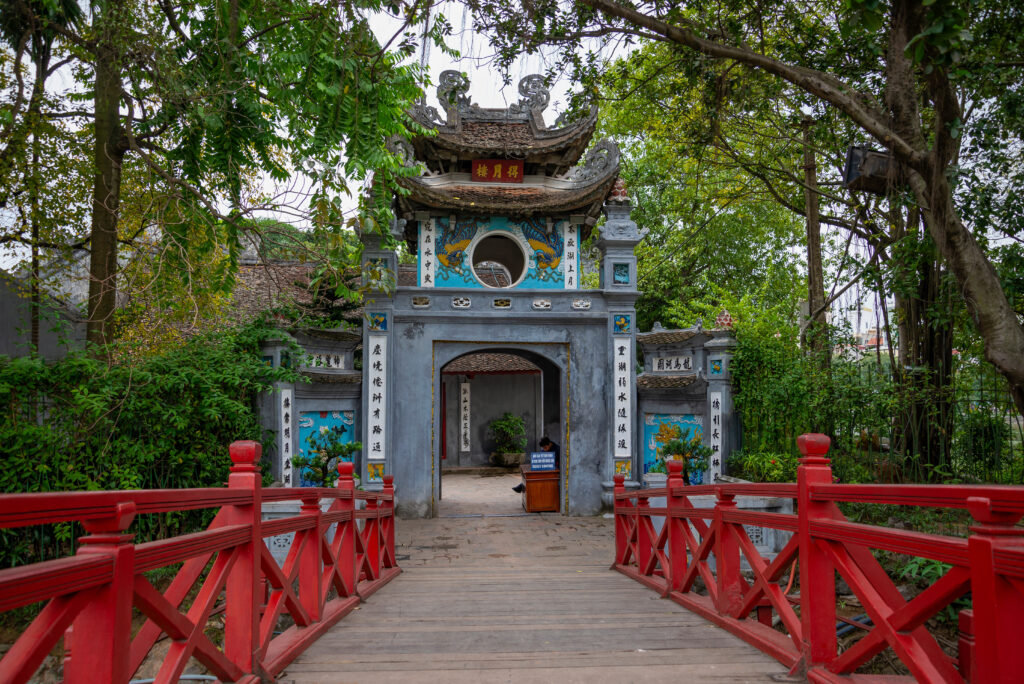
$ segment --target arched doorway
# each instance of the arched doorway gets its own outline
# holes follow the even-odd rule
[[[438,474],[434,515],[444,515],[446,509],[461,514],[476,513],[501,515],[522,512],[518,495],[511,491],[511,486],[518,482],[518,464],[503,463],[493,458],[495,442],[488,428],[493,421],[508,413],[523,418],[527,443],[525,453],[539,450],[538,443],[545,435],[560,445],[566,444],[565,393],[563,375],[559,366],[541,354],[527,350],[511,348],[486,348],[461,354],[444,364],[438,375],[437,409],[439,416],[435,459]],[[559,480],[564,494],[565,481],[563,457]],[[445,491],[445,475],[451,483],[462,483]],[[466,478],[475,478],[472,485],[466,490]],[[468,508],[463,499],[468,496],[474,501]],[[461,498],[457,503],[449,493]]]

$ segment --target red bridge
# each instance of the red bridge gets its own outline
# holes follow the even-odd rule
[[[794,676],[820,682],[892,680],[856,671],[876,655],[890,648],[912,679],[928,682],[1018,682],[1024,680],[1024,652],[1015,628],[1024,611],[1024,487],[833,484],[824,435],[805,435],[798,441],[803,454],[796,484],[684,485],[680,464],[671,464],[666,488],[628,493],[616,478],[614,568],[771,656]],[[69,682],[128,682],[162,637],[171,639],[155,681],[177,682],[191,657],[222,681],[271,681],[363,600],[397,575],[392,481],[379,494],[354,490],[350,464],[343,464],[337,489],[262,489],[258,469],[259,445],[241,441],[230,448],[233,465],[227,488],[7,495],[0,497],[0,528],[80,521],[86,530],[75,556],[0,571],[0,612],[45,601],[37,617],[0,659],[1,682],[26,682],[63,639],[63,675]],[[967,538],[924,534],[849,522],[836,504],[853,502],[967,509],[974,521]],[[219,509],[207,531],[135,545],[128,530],[136,514]],[[943,571],[924,592],[907,600],[876,559],[876,550],[943,562]],[[769,527],[793,534],[770,563],[759,553],[744,526]],[[793,497],[796,515],[738,510],[736,496]],[[967,597],[971,607],[959,609],[956,644],[930,631],[929,620]],[[848,584],[870,621],[845,619],[837,610],[836,575]],[[303,504],[299,516],[262,522],[261,503],[297,499]],[[283,565],[274,560],[264,540],[287,532],[296,535]],[[182,564],[162,592],[149,581],[146,572]],[[840,653],[836,631],[845,621],[864,635]],[[223,615],[223,642],[205,632],[213,615]],[[714,508],[695,508],[690,496],[714,495]],[[688,680],[686,660],[673,668],[674,679]],[[610,603],[592,599],[594,611],[612,610]],[[654,497],[665,497],[665,507],[651,507]]]

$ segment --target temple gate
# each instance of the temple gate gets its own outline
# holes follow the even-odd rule
[[[561,445],[560,507],[563,514],[590,515],[609,505],[614,474],[624,474],[633,487],[644,471],[644,416],[638,415],[636,332],[637,267],[633,249],[643,236],[630,217],[630,205],[619,176],[619,149],[608,139],[589,146],[598,119],[596,106],[574,120],[546,125],[543,114],[550,98],[540,76],[528,76],[518,84],[522,99],[505,109],[484,109],[468,100],[468,79],[456,71],[443,72],[436,94],[443,114],[422,102],[410,112],[417,122],[436,133],[390,143],[412,173],[398,180],[404,191],[395,197],[391,235],[417,257],[415,266],[401,265],[380,234],[364,234],[363,271],[397,275],[395,290],[367,292],[362,341],[362,371],[352,370],[352,340],[338,332],[339,367],[319,339],[308,339],[311,386],[282,387],[265,401],[264,424],[278,432],[277,474],[294,487],[302,478],[289,470],[286,456],[302,448],[298,431],[284,418],[350,423],[364,447],[356,469],[366,487],[378,486],[384,474],[393,474],[401,485],[395,494],[398,512],[407,517],[436,515],[442,463],[480,464],[486,417],[507,410],[527,417],[528,451],[545,435]],[[520,367],[525,378],[482,381],[480,374],[509,375]],[[693,418],[708,436],[704,396]],[[702,367],[689,370],[702,380],[693,390],[710,387]],[[485,373],[476,362],[483,357],[497,365]],[[597,259],[584,259],[587,246],[596,248]],[[521,407],[525,394],[532,407]]]

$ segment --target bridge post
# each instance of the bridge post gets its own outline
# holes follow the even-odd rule
[[[716,578],[718,587],[716,604],[719,614],[733,616],[742,600],[746,586],[741,575],[739,543],[730,524],[724,520],[724,513],[736,510],[735,495],[723,493],[721,487],[716,487],[716,499],[714,511],[714,522],[717,532],[714,542],[714,553],[716,564]],[[739,619],[744,616],[734,616]]]
[[[348,596],[355,596],[359,571],[356,565],[356,537],[359,533],[355,518],[354,481],[353,476],[354,464],[350,462],[340,462],[338,466],[339,478],[336,485],[343,495],[338,499],[340,511],[349,513],[347,518],[339,522],[335,534],[335,544],[337,545],[336,566]]]
[[[960,673],[966,678],[973,676],[975,682],[1006,682],[1019,681],[1024,668],[1024,651],[1021,647],[1018,622],[1024,613],[1024,588],[1017,577],[1010,579],[999,566],[1008,567],[1024,555],[1024,531],[1016,526],[1023,515],[1019,512],[996,511],[989,498],[971,497],[967,499],[968,509],[977,524],[970,527],[972,534],[967,541],[970,564],[975,653],[970,660],[973,671]]]
[[[299,599],[312,621],[319,621],[321,617],[322,574],[321,569],[321,549],[324,530],[321,519],[322,515],[319,496],[307,496],[302,497],[301,516],[314,519],[314,526],[296,534],[293,545],[299,542],[298,534],[306,535],[306,542],[300,552],[298,577],[299,581]]]
[[[249,525],[250,531],[247,541],[234,549],[237,557],[225,585],[225,617],[224,654],[245,673],[260,674],[255,671],[261,661],[259,627],[263,585],[259,551],[262,545],[261,524],[261,475],[258,465],[263,447],[256,441],[235,441],[228,447],[232,463],[228,480],[229,490],[251,492],[251,502],[222,507],[223,525]]]
[[[642,575],[647,574],[653,553],[652,549],[653,543],[651,536],[652,531],[649,500],[647,496],[638,496],[635,510],[636,520],[637,549],[636,556],[638,570]]]
[[[386,567],[393,567],[397,566],[397,560],[395,554],[395,521],[394,517],[395,513],[394,496],[394,477],[391,473],[383,476],[383,493],[391,496],[391,498],[383,503],[387,516],[382,522],[383,527],[382,532],[384,536],[387,552],[384,556],[390,565]]]
[[[134,501],[117,504],[110,517],[82,522],[89,535],[80,539],[79,556],[107,555],[111,558],[113,566],[110,583],[98,589],[98,593],[81,611],[75,619],[71,628],[69,649],[73,655],[65,663],[65,681],[75,684],[89,682],[127,682],[131,674],[128,669],[132,630],[131,626],[134,580],[134,554],[133,535],[124,533],[135,519],[136,507]]]
[[[614,474],[613,479],[614,483],[612,504],[615,523],[615,560],[613,565],[625,563],[629,544],[629,529],[625,516],[617,510],[620,505],[619,500],[615,495],[625,492],[625,474]]]
[[[379,503],[375,497],[367,500],[366,511],[371,516],[366,519],[363,532],[364,546],[364,551],[366,555],[366,565],[369,569],[369,575],[368,580],[375,580],[380,577],[381,569],[380,539],[381,535]]]
[[[673,517],[675,513],[684,509],[685,496],[677,494],[685,483],[682,477],[683,462],[671,459],[667,463],[668,471],[667,484],[668,492],[666,498],[668,511],[664,523],[669,526],[667,536],[668,546],[669,568],[665,569],[668,582],[669,592],[680,590],[687,566],[687,556],[686,539],[683,531],[685,526],[689,524],[689,519]]]
[[[832,502],[813,502],[810,497],[811,486],[832,483],[832,472],[826,455],[830,446],[830,438],[822,434],[813,433],[799,436],[797,441],[802,457],[797,470],[799,555],[799,568],[803,646],[803,663],[807,669],[828,664],[836,658],[837,644],[835,629],[836,620],[835,569],[827,553],[816,545],[811,533],[811,523],[816,520],[832,520]]]

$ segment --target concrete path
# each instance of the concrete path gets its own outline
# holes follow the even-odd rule
[[[336,626],[288,668],[279,680],[296,684],[424,682],[476,683],[481,682],[578,682],[588,684],[608,682],[770,682],[770,675],[785,672],[776,661],[637,583],[608,569],[613,557],[612,519],[563,517],[559,514],[524,514],[512,487],[518,476],[447,475],[439,519],[397,521],[397,555],[404,572]]]

